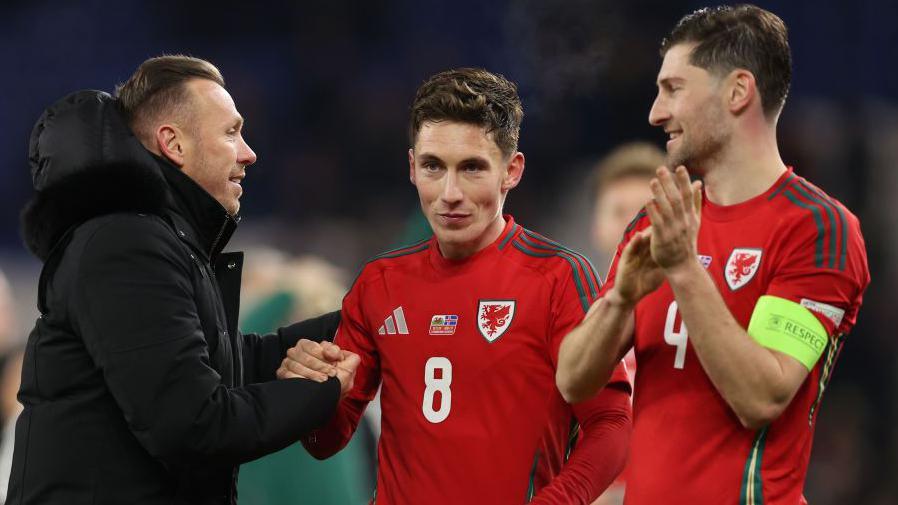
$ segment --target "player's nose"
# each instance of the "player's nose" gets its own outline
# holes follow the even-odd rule
[[[440,199],[447,203],[456,203],[461,201],[464,196],[462,191],[458,183],[458,176],[454,170],[448,170],[444,178],[442,190],[440,194]]]
[[[666,121],[670,119],[670,114],[666,105],[659,94],[655,99],[650,110],[648,119],[650,124],[654,126],[662,126]]]
[[[241,136],[240,141],[241,144],[238,153],[238,163],[247,166],[254,164],[257,160],[257,155],[243,138]]]

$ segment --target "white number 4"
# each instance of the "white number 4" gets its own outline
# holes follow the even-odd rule
[[[664,339],[667,344],[677,347],[673,368],[683,369],[686,353],[688,338],[688,332],[685,323],[681,321],[678,331],[674,327],[678,312],[678,305],[676,301],[673,301],[668,308],[664,330]]]
[[[423,397],[422,410],[425,417],[430,423],[439,423],[443,421],[448,417],[451,407],[451,398],[452,366],[451,362],[446,357],[432,357],[427,360],[425,367],[424,381],[426,386]],[[433,406],[436,392],[440,392],[439,409],[435,410]],[[437,369],[441,371],[439,379],[436,376]]]

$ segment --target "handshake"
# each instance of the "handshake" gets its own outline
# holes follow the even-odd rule
[[[300,339],[296,345],[288,350],[286,356],[277,371],[278,379],[300,378],[324,382],[330,377],[335,377],[341,382],[341,399],[352,390],[356,371],[360,363],[360,357],[355,353],[343,350],[334,343],[326,341],[319,343],[305,339]]]

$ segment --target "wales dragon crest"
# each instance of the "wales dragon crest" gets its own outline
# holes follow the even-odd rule
[[[509,327],[513,319],[516,305],[515,300],[480,300],[479,302],[477,322],[480,333],[488,342],[492,343],[501,337]]]
[[[749,282],[755,275],[760,265],[762,256],[762,250],[755,248],[736,248],[732,252],[726,264],[724,272],[726,281],[731,290],[737,290]]]

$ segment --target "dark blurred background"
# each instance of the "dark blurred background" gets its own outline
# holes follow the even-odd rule
[[[233,247],[273,247],[291,255],[316,254],[352,273],[364,259],[396,244],[417,212],[417,197],[408,181],[406,124],[408,107],[417,86],[431,74],[454,66],[482,66],[518,82],[526,110],[520,146],[527,156],[526,178],[510,197],[506,209],[533,229],[588,250],[585,183],[590,163],[620,142],[644,138],[661,145],[663,134],[647,125],[647,113],[654,97],[659,41],[682,15],[706,4],[673,0],[660,3],[586,0],[309,2],[99,1],[64,2],[3,0],[0,6],[0,269],[9,277],[15,306],[13,339],[24,339],[36,313],[34,295],[39,263],[24,250],[19,237],[18,214],[32,192],[26,157],[28,134],[44,106],[80,87],[111,91],[146,58],[164,53],[185,53],[211,60],[220,68],[246,122],[246,138],[260,157],[244,182],[243,219]],[[884,0],[758,2],[782,17],[789,27],[794,63],[792,90],[778,128],[783,159],[800,173],[845,203],[861,219],[873,278],[856,328],[848,340],[825,398],[805,492],[812,504],[898,504],[898,391],[896,312],[887,291],[898,282],[898,93],[898,4]]]

